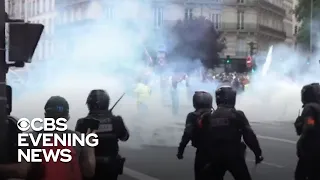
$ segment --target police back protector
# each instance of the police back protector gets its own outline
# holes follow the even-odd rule
[[[196,148],[199,148],[200,146],[200,142],[202,142],[204,137],[203,138],[203,133],[200,128],[201,124],[200,122],[202,121],[204,117],[211,114],[214,110],[212,109],[203,109],[196,111],[192,113],[194,116],[194,125],[195,127],[192,133],[193,135],[191,141],[191,145]]]
[[[91,119],[98,120],[100,123],[98,128],[99,129],[95,131],[99,138],[99,143],[97,147],[95,147],[95,153],[97,157],[116,156],[117,156],[119,149],[118,144],[118,140],[116,132],[116,126],[115,128],[114,118],[112,115],[100,114],[95,114],[93,115],[89,115],[89,116],[85,118],[89,120]]]
[[[214,113],[212,113],[207,124],[208,131],[210,138],[210,143],[209,143],[211,147],[217,147],[232,146],[240,144],[241,140],[241,133],[237,120],[237,116],[235,108],[219,107],[218,108]]]

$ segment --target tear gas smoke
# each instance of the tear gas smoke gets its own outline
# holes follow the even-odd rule
[[[142,144],[154,144],[172,146],[177,146],[181,136],[183,126],[187,113],[193,110],[191,99],[187,97],[187,93],[183,86],[179,87],[180,107],[180,112],[178,116],[172,116],[170,107],[162,106],[158,80],[159,76],[155,75],[152,95],[148,105],[150,110],[146,115],[138,116],[135,96],[130,93],[134,87],[135,79],[143,69],[145,60],[141,55],[145,48],[142,42],[153,32],[153,18],[145,14],[153,14],[153,9],[148,5],[131,2],[116,4],[113,9],[120,14],[128,13],[127,16],[121,17],[114,13],[114,21],[107,22],[97,19],[92,20],[90,28],[80,25],[72,28],[70,24],[67,30],[76,29],[69,33],[63,33],[55,36],[55,40],[61,41],[59,51],[44,62],[34,62],[25,69],[28,77],[20,77],[13,74],[9,75],[8,80],[14,87],[13,116],[30,118],[37,117],[42,117],[44,112],[43,106],[50,96],[61,95],[69,101],[71,118],[69,123],[71,128],[74,128],[77,119],[86,115],[88,111],[85,102],[87,96],[92,89],[101,88],[108,91],[114,103],[123,92],[128,92],[114,110],[115,114],[122,115],[132,135],[131,139],[128,144],[132,147],[138,147]],[[259,71],[254,74],[248,91],[238,96],[237,108],[243,110],[250,121],[266,122],[277,121],[294,121],[301,106],[300,97],[300,90],[302,85],[315,80],[314,75],[316,71],[302,74],[299,69],[304,61],[303,55],[299,54],[295,51],[284,46],[274,46],[272,53],[272,62],[264,76],[260,75]],[[213,92],[216,85],[201,84],[195,72],[191,77],[191,85],[196,89],[205,89]],[[91,18],[97,18],[93,15],[99,11],[99,5],[93,4],[89,12]],[[154,42],[156,47],[163,40],[165,36],[158,35]],[[288,73],[297,79],[292,82],[288,77]],[[64,47],[63,44],[71,41],[75,42]],[[166,100],[170,101],[170,93],[167,92]],[[16,84],[13,79],[20,79]]]

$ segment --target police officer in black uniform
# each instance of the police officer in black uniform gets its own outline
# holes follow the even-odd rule
[[[320,180],[320,164],[319,166],[320,158],[320,140],[319,142],[320,134],[320,87],[319,83],[313,83],[307,85],[302,88],[301,93],[301,98],[303,105],[303,110],[300,116],[296,120],[294,125],[297,133],[300,137],[297,143],[297,154],[299,159],[297,165],[295,173],[295,180]]]
[[[202,148],[201,142],[203,141],[202,139],[201,132],[199,132],[199,127],[198,121],[203,115],[207,113],[211,113],[213,111],[212,104],[213,100],[212,95],[206,92],[198,91],[193,96],[193,106],[195,109],[195,111],[191,112],[187,115],[185,128],[184,131],[181,141],[178,148],[177,158],[179,159],[183,159],[183,154],[186,147],[190,140],[191,140],[192,144],[193,147],[197,148],[194,166],[194,170],[195,178],[197,180],[203,179],[201,171],[202,171],[204,167],[208,162],[206,157],[202,155]]]
[[[95,148],[96,160],[96,170],[94,180],[117,180],[119,174],[122,174],[123,167],[125,159],[119,155],[119,151],[118,140],[127,141],[129,138],[129,134],[127,129],[121,116],[114,116],[109,110],[110,98],[106,91],[98,89],[96,90],[92,90],[89,95],[86,103],[89,109],[89,113],[87,117],[82,118],[77,121],[76,130],[82,132],[89,128],[90,124],[95,124],[98,120],[99,124],[98,131],[97,129],[96,133],[99,137],[99,145]]]
[[[245,157],[246,144],[255,153],[256,164],[260,163],[263,159],[261,150],[257,138],[250,125],[245,115],[242,111],[235,109],[236,97],[236,92],[231,86],[222,86],[216,90],[216,102],[218,107],[213,113],[205,115],[200,122],[203,125],[202,130],[206,138],[204,144],[208,159],[210,159],[210,164],[206,167],[205,172],[210,174],[213,179],[222,179],[226,171],[229,171],[233,176],[235,180],[252,180],[246,164]],[[245,144],[240,140],[243,137]]]

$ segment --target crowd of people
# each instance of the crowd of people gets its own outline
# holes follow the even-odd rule
[[[183,159],[184,151],[189,141],[196,150],[194,172],[196,180],[215,179],[222,179],[228,170],[236,180],[252,180],[245,159],[247,146],[255,153],[255,161],[257,165],[264,160],[258,140],[244,112],[235,108],[237,91],[228,84],[215,89],[215,99],[210,93],[203,91],[196,91],[192,98],[194,110],[187,115],[185,129],[180,142],[177,153],[177,159]],[[17,163],[17,148],[40,148],[38,147],[17,147],[16,137],[19,132],[16,125],[18,120],[8,114],[9,129],[7,149],[11,149],[8,156],[9,160],[6,164],[0,164],[0,179],[17,178],[36,180],[49,180],[53,179],[68,180],[80,180],[85,179],[102,180],[107,179],[116,180],[123,170],[125,159],[119,153],[118,141],[128,141],[129,133],[121,116],[112,115],[112,109],[109,108],[110,98],[107,92],[101,89],[91,90],[87,99],[88,115],[78,120],[74,131],[69,129],[67,133],[97,133],[100,144],[96,147],[69,147],[74,149],[72,155],[74,160],[69,163],[29,163],[25,162]],[[295,173],[295,180],[320,180],[320,167],[318,163],[320,159],[320,145],[319,141],[320,131],[320,83],[312,83],[303,87],[301,91],[301,98],[303,106],[302,114],[297,117],[295,124],[297,135],[301,137],[297,143],[297,155],[299,159]],[[53,96],[47,102],[44,108],[45,116],[53,119],[64,118],[69,119],[70,115],[68,102],[65,98],[58,96]],[[95,130],[89,125],[93,122],[98,122],[99,126]],[[213,109],[213,98],[216,102],[217,109]]]
[[[226,72],[220,73],[216,73],[212,70],[208,71],[202,75],[202,81],[207,82],[209,82],[221,84],[228,84],[230,85],[238,91],[244,91],[248,86],[250,82],[250,78],[248,74],[249,73],[239,73],[235,72],[231,73],[224,73]]]
[[[137,107],[138,111],[142,113],[148,111],[148,105],[147,105],[150,100],[152,89],[160,87],[161,97],[163,105],[166,105],[165,97],[170,96],[171,105],[172,109],[172,114],[177,115],[179,111],[180,104],[179,97],[180,96],[178,88],[179,86],[187,89],[187,97],[191,97],[194,89],[196,88],[187,73],[181,72],[175,72],[171,73],[167,76],[163,76],[155,77],[149,68],[148,71],[138,78],[134,90],[137,100]],[[219,86],[224,85],[229,85],[234,88],[237,92],[242,93],[249,85],[249,75],[246,73],[216,73],[213,71],[208,71],[207,73],[203,74],[196,79],[196,81],[209,84],[212,83]],[[154,85],[154,78],[159,79],[159,86]]]

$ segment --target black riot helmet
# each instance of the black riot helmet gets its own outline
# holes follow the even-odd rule
[[[218,88],[215,93],[216,98],[216,102],[217,106],[224,105],[232,107],[234,107],[236,102],[236,91],[230,86],[222,86]]]
[[[301,93],[301,100],[303,104],[304,105],[308,103],[312,103],[312,102],[316,103],[320,103],[320,87],[319,83],[313,83],[306,85],[302,88]]]
[[[105,90],[99,89],[94,89],[96,90],[92,90],[89,94],[86,103],[88,107],[89,111],[96,110],[108,110],[110,101],[110,98],[108,94]]]
[[[213,99],[210,93],[202,91],[196,91],[194,95],[193,96],[193,107],[196,109],[208,108],[212,108],[212,105]]]

